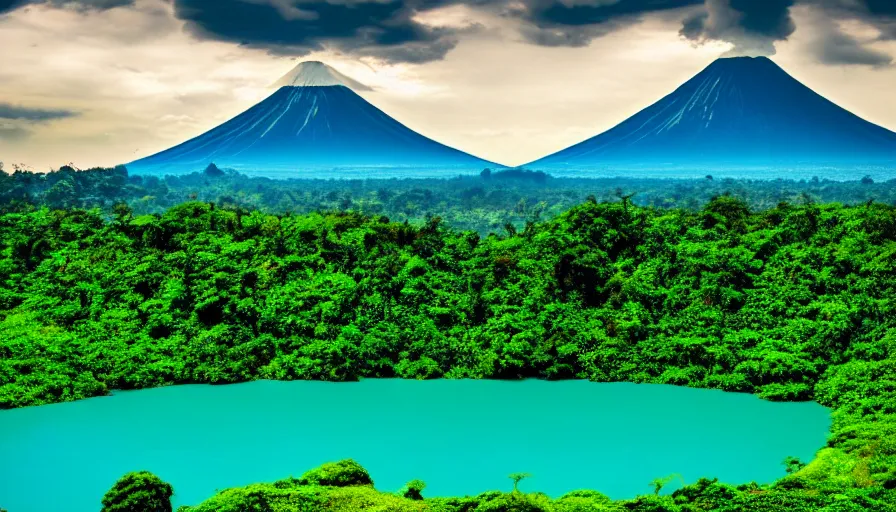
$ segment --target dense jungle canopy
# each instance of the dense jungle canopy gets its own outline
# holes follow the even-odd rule
[[[674,200],[675,207],[640,206],[625,191],[587,198],[557,215],[510,217],[503,205],[489,211],[507,225],[485,236],[491,222],[449,223],[435,211],[456,218],[471,210],[452,202],[465,188],[442,190],[446,205],[415,210],[411,223],[359,208],[331,209],[312,202],[299,211],[272,212],[250,201],[191,201],[169,206],[159,199],[131,201],[127,188],[148,186],[119,170],[109,200],[90,202],[76,188],[75,203],[57,204],[58,181],[41,194],[10,192],[24,177],[4,177],[5,214],[0,215],[0,409],[100,396],[113,389],[133,389],[181,383],[227,383],[258,379],[354,380],[365,377],[440,378],[532,378],[664,383],[753,393],[770,400],[814,400],[833,409],[834,421],[828,446],[808,465],[768,489],[701,482],[670,496],[648,496],[634,504],[609,504],[591,495],[574,496],[575,507],[517,492],[464,502],[424,501],[378,493],[369,488],[338,489],[291,482],[225,492],[201,510],[246,510],[258,498],[271,505],[256,510],[346,510],[353,499],[382,500],[383,510],[658,510],[893,510],[896,468],[896,207],[867,198],[868,188],[890,195],[893,184],[855,183],[840,189],[865,191],[853,204],[817,202],[810,191],[792,203],[739,197],[738,193],[772,186],[731,183],[732,194]],[[549,203],[558,209],[579,197],[541,188],[530,193],[565,199]],[[222,175],[194,175],[191,180],[252,179]],[[833,184],[794,184],[823,194]],[[280,183],[276,198],[294,193]],[[154,180],[156,186],[189,178]],[[515,194],[531,185],[514,184]]]

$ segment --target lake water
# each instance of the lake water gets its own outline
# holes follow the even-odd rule
[[[677,472],[689,483],[704,475],[732,483],[769,482],[785,474],[781,462],[788,455],[807,461],[824,445],[830,424],[829,411],[816,403],[770,403],[749,395],[657,385],[601,384],[578,381],[449,381],[367,380],[357,383],[283,382],[262,381],[228,386],[183,386],[128,392],[77,402],[0,412],[0,506],[11,512],[97,512],[102,495],[124,472],[150,470],[175,487],[175,506],[201,502],[219,489],[296,476],[324,462],[353,457],[369,470],[378,490],[394,491],[415,477],[427,482],[426,496],[462,495],[513,488],[507,474],[520,471],[534,475],[521,483],[521,490],[545,492],[553,496],[581,488],[595,489],[618,499],[651,492],[650,480]]]

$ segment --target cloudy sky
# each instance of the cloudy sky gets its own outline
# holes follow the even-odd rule
[[[602,132],[668,93],[720,56],[768,55],[791,74],[831,100],[873,122],[896,130],[896,0],[0,0],[0,158],[8,169],[19,163],[40,171],[70,163],[82,168],[127,162],[167,148],[228,120],[272,92],[270,86],[302,60],[321,60],[372,88],[361,95],[405,124],[434,139],[491,160],[513,165],[530,161]]]

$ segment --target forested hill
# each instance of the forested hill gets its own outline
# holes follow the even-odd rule
[[[584,378],[595,380],[669,383],[750,392],[774,400],[813,399],[836,409],[832,446],[862,456],[865,481],[896,481],[896,397],[892,380],[896,364],[896,208],[877,204],[849,207],[833,205],[782,206],[755,214],[731,197],[718,197],[699,212],[647,209],[623,203],[587,202],[548,222],[531,224],[513,235],[485,237],[444,227],[437,217],[420,227],[349,213],[279,216],[228,210],[192,201],[161,214],[136,216],[121,207],[109,222],[100,211],[34,211],[0,215],[0,408],[79,399],[109,391],[179,383],[227,383],[259,378],[349,380],[361,377]]]
[[[370,215],[383,215],[392,220],[420,224],[430,217],[439,215],[447,225],[459,229],[476,231],[484,235],[493,232],[504,233],[507,224],[519,230],[529,221],[551,219],[591,197],[600,202],[618,202],[625,198],[636,205],[699,210],[714,197],[727,194],[742,199],[754,210],[773,208],[784,201],[793,204],[838,202],[853,205],[870,201],[896,205],[896,180],[875,182],[869,178],[848,182],[821,180],[754,180],[714,179],[710,176],[697,179],[613,178],[554,178],[544,174],[525,170],[483,171],[481,176],[459,176],[453,179],[279,180],[248,176],[212,165],[204,171],[178,176],[145,176],[130,174],[126,168],[77,170],[64,165],[57,171],[46,173],[19,171],[8,174],[0,172],[0,212],[25,211],[35,208],[99,208],[110,213],[116,205],[126,204],[137,214],[162,213],[169,208],[191,200],[210,202],[222,207],[299,214],[323,211],[352,211]]]

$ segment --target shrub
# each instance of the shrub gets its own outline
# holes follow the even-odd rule
[[[101,512],[172,512],[171,498],[173,494],[173,487],[150,472],[142,471],[129,473],[120,478],[105,495],[102,500],[102,507]]]
[[[403,497],[414,500],[423,500],[422,492],[426,485],[422,480],[415,479],[407,483],[404,487],[400,493]]]
[[[299,480],[300,485],[314,485],[338,487],[368,485],[372,486],[373,482],[367,471],[359,464],[353,460],[348,459],[332,463],[326,463],[319,467],[306,472]]]

